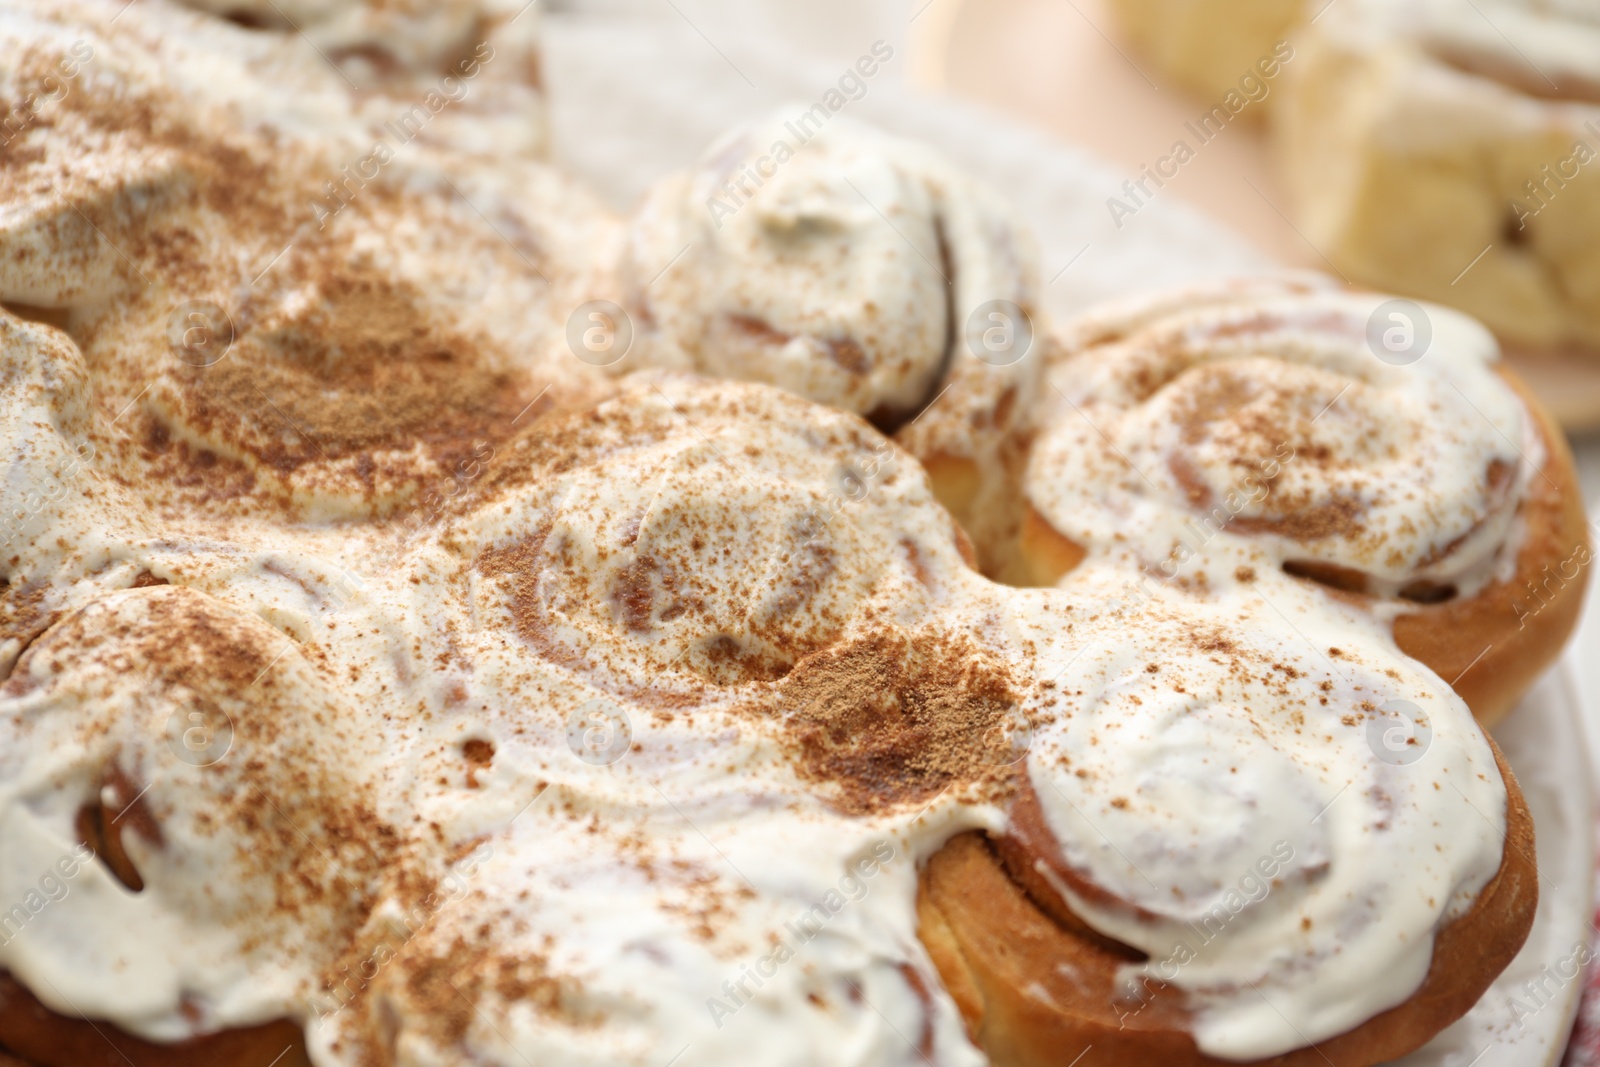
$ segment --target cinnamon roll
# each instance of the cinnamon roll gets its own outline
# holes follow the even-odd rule
[[[0,945],[0,963],[45,1009],[18,995],[0,1006],[0,1042],[48,1067],[76,1067],[82,1017],[157,1067],[297,1029],[318,1066],[473,1062],[654,1063],[663,1047],[693,1045],[705,1063],[801,1062],[981,1064],[915,935],[916,864],[950,834],[997,818],[981,797],[1002,764],[984,756],[1013,713],[1006,649],[976,636],[1002,623],[917,464],[859,420],[765,386],[635,376],[612,401],[534,421],[416,538],[383,524],[218,521],[185,530],[142,508],[135,513],[166,531],[155,543],[100,493],[47,502],[12,588],[59,582],[69,603],[28,640],[0,695],[0,895],[26,917]],[[30,895],[64,855],[81,866],[35,909]]]
[[[14,904],[0,921],[0,958],[16,980],[0,984],[0,1045],[47,1064],[106,1060],[106,1037],[55,1012],[116,1021],[144,1038],[126,1043],[151,1063],[194,1063],[212,1055],[261,1066],[299,1046],[298,1027],[283,1022],[319,970],[330,966],[364,920],[377,886],[401,866],[385,838],[356,829],[374,813],[381,741],[354,703],[335,692],[285,636],[259,619],[185,587],[147,586],[102,596],[35,639],[0,691],[11,742],[0,794],[8,814],[0,897]]]
[[[363,1067],[825,1064],[866,1067],[1032,1062],[1145,994],[1133,1055],[1296,1056],[1317,1042],[1361,1067],[1420,1043],[1455,1017],[1519,946],[1533,905],[1526,816],[1491,747],[1440,679],[1396,652],[1383,626],[1389,570],[1346,600],[1260,564],[1271,603],[1223,589],[1125,602],[1138,554],[1107,549],[1059,589],[1019,590],[985,579],[943,493],[996,553],[1025,502],[994,487],[1020,472],[1044,351],[1012,344],[1032,314],[1026,247],[990,198],[917,153],[835,125],[750,198],[686,279],[641,267],[673,204],[655,197],[632,233],[642,359],[776,384],[653,370],[614,380],[571,343],[571,309],[615,280],[618,221],[498,127],[517,96],[490,87],[365,168],[389,95],[461,43],[460,6],[239,4],[222,20],[171,0],[74,0],[44,10],[0,0],[0,86],[14,97],[57,77],[0,162],[0,564],[0,1053],[43,1067],[95,1064]],[[1456,536],[1410,569],[1476,594],[1489,544],[1530,544],[1533,475],[1559,455],[1478,354],[1459,387],[1543,463],[1506,469],[1434,386],[1374,372],[1338,417],[1354,437],[1374,393],[1437,406],[1441,437],[1395,422],[1442,470],[1432,509],[1396,545]],[[1073,368],[1154,331],[1229,307],[1202,296],[1077,339]],[[1229,915],[1202,960],[1171,975],[1147,965],[1184,918]],[[1246,912],[1227,892],[1237,858],[1283,882]],[[1283,373],[1295,397],[1358,365],[1330,358]],[[1341,300],[1298,282],[1236,290],[1268,304]],[[1194,471],[1213,474],[1231,423],[1217,419]],[[734,350],[761,355],[757,372],[702,363]],[[1440,345],[1472,352],[1468,327],[1449,319]],[[1240,991],[1252,982],[1284,1012],[1276,1023]],[[484,2],[497,42],[517,16]],[[1375,523],[1410,514],[1393,501],[1372,504]],[[1313,562],[1362,552],[1336,539]]]
[[[1295,37],[1297,59],[1287,67],[1274,117],[1274,151],[1290,197],[1289,211],[1307,239],[1344,273],[1361,283],[1459,307],[1481,319],[1507,343],[1535,348],[1600,346],[1600,94],[1600,13],[1582,0],[1360,0],[1332,5]]]
[[[1120,1047],[1149,1057],[1177,1047],[1238,1061],[1369,1034],[1342,1063],[1366,1066],[1421,1043],[1466,1008],[1521,943],[1536,899],[1526,814],[1465,706],[1435,676],[1393,651],[1365,612],[1292,585],[1274,608],[1250,597],[1210,603],[1162,590],[1135,615],[1111,607],[1122,571],[1090,569],[1070,589],[1020,591],[989,583],[963,563],[956,529],[914,464],[858,420],[762,385],[633,378],[612,401],[539,421],[514,442],[515,460],[456,503],[419,544],[342,542],[365,582],[341,609],[291,627],[281,542],[328,551],[329,534],[312,525],[183,546],[193,578],[99,594],[33,640],[0,692],[0,884],[28,916],[0,949],[0,962],[44,1007],[0,1018],[0,1040],[50,1067],[67,1067],[81,1015],[164,1067],[201,1048],[259,1048],[301,1026],[312,1064],[655,1063],[662,1047],[694,1047],[703,1062],[1048,1063],[1066,1041],[1107,1032],[1146,997]],[[1190,919],[1216,926],[1202,964],[1129,977]],[[894,459],[826,523],[840,476],[876,454]],[[81,867],[34,909],[29,895],[66,855]],[[1285,1014],[1267,1026],[1250,983]]]
[[[1031,695],[1032,743],[1003,834],[960,836],[933,858],[923,875],[919,905],[924,939],[975,1036],[997,1065],[1309,1063],[1362,1067],[1404,1056],[1469,1009],[1529,933],[1538,895],[1530,817],[1511,772],[1458,697],[1430,672],[1384,646],[1374,624],[1309,590],[1286,590],[1278,607],[1243,592],[1209,602],[1161,589],[1135,613],[1114,606],[1121,574],[1094,568],[1071,588],[1072,597],[1021,602],[1021,626],[1040,646],[1040,666],[1070,663],[1058,682],[1045,677]]]
[[[694,169],[658,181],[632,219],[622,271],[626,305],[636,323],[635,353],[618,368],[654,365],[779,385],[819,402],[858,413],[894,437],[928,467],[938,495],[973,537],[985,569],[995,569],[1017,526],[1016,487],[1029,430],[1029,403],[1049,339],[1039,306],[1036,254],[1031,238],[1000,197],[920,146],[893,138],[850,119],[797,112],[733,131],[708,149]]]
[[[393,90],[399,82],[410,82],[408,88],[426,87],[425,81],[458,67],[462,59],[477,59],[466,70],[509,53],[516,57],[517,75],[530,90],[542,88],[537,71],[538,13],[510,0],[397,0],[174,0],[177,4],[219,16],[250,33],[299,35],[364,89]],[[541,118],[537,100],[519,99],[515,105],[527,121]]]
[[[0,241],[0,303],[20,317],[64,330],[78,350],[57,372],[29,372],[71,389],[81,362],[89,388],[70,402],[83,424],[74,445],[99,457],[96,465],[142,465],[194,509],[214,511],[269,502],[302,514],[371,515],[415,507],[527,421],[561,402],[587,403],[604,391],[603,378],[565,348],[565,309],[597,266],[587,249],[615,223],[591,195],[533,159],[516,139],[499,140],[490,61],[481,61],[476,95],[444,109],[416,130],[374,122],[372,98],[352,89],[293,33],[262,36],[167,3],[144,5],[111,23],[117,4],[85,3],[5,10],[3,79],[8,97],[23,98],[50,80],[57,98],[37,97],[49,114],[20,129],[11,142]],[[318,93],[280,94],[269,83],[279,67],[305,68]],[[219,57],[233,57],[239,74],[219,93],[206,84]]]
[[[1295,55],[1285,43],[1290,31],[1304,19],[1304,4],[1295,0],[1113,0],[1106,6],[1123,37],[1165,77],[1185,89],[1236,114],[1256,115],[1260,113],[1243,105],[1272,81]]]
[[[484,615],[500,617],[545,657],[605,679],[605,686],[646,699],[665,690],[788,679],[800,662],[833,647],[861,621],[889,609],[898,624],[912,627],[973,582],[964,535],[933,502],[925,473],[912,459],[859,420],[772,389],[754,390],[654,373],[626,378],[619,394],[583,417],[552,418],[549,429],[515,444],[483,493],[507,495],[510,506],[475,510],[465,519],[473,534]]]
[[[1485,723],[1503,717],[1559,651],[1575,622],[1588,576],[1589,540],[1569,449],[1547,412],[1502,363],[1489,332],[1458,312],[1370,295],[1308,291],[1306,282],[1264,282],[1243,288],[1225,287],[1090,318],[1077,327],[1077,349],[1050,373],[1059,407],[1029,460],[1023,555],[1037,582],[1052,583],[1087,557],[1125,559],[1136,572],[1124,598],[1136,602],[1157,585],[1206,590],[1247,584],[1270,600],[1283,580],[1315,583],[1387,621],[1398,644],[1452,684]]]

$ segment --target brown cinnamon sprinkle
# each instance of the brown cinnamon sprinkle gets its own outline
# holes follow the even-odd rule
[[[454,194],[408,186],[399,171],[370,180],[327,230],[315,229],[309,206],[352,149],[338,144],[298,143],[289,152],[273,127],[222,124],[164,90],[135,84],[95,93],[76,85],[0,161],[19,195],[55,205],[64,220],[47,254],[66,262],[93,254],[103,239],[122,253],[111,265],[126,287],[115,302],[44,311],[71,328],[108,416],[143,397],[112,429],[109,417],[92,430],[107,475],[145,490],[158,485],[174,506],[292,505],[275,478],[258,484],[253,460],[269,472],[359,497],[400,496],[477,458],[477,446],[507,437],[546,381],[531,376],[532,353],[506,351],[469,321],[447,321],[437,297],[414,290],[352,241],[352,226],[366,236],[394,231],[396,219],[448,215]],[[183,297],[217,301],[231,319],[236,338],[228,356],[210,367],[187,367],[169,352],[165,318]],[[534,276],[545,252],[531,232],[514,253],[497,237],[483,237],[487,255]],[[22,68],[49,74],[60,56],[38,47],[17,59]],[[60,150],[23,152],[45,128]],[[510,233],[517,221],[501,213],[499,228]],[[552,387],[548,407],[564,390]]]
[[[845,612],[817,607],[852,581],[843,571],[849,564],[824,528],[818,530],[807,497],[796,499],[793,523],[779,534],[782,572],[770,582],[714,584],[707,571],[750,549],[742,527],[717,509],[663,505],[674,533],[659,540],[641,539],[642,515],[587,516],[613,530],[605,540],[585,547],[557,533],[554,521],[479,551],[473,567],[497,588],[517,634],[548,660],[576,670],[604,670],[625,648],[627,657],[605,684],[654,706],[682,698],[683,692],[669,693],[658,675],[640,684],[636,656],[655,661],[651,639],[667,627],[676,627],[692,645],[686,654],[661,655],[657,666],[697,674],[712,685],[731,686],[782,679],[801,657],[829,646],[845,623]],[[519,481],[545,485],[584,462],[600,467],[597,477],[645,477],[627,463],[631,449],[652,447],[682,431],[675,417],[665,421],[624,402],[594,410],[553,416],[515,442],[514,459],[496,468],[482,492],[489,499]],[[772,418],[774,413],[730,390],[685,415],[701,426],[712,420]],[[558,639],[554,603],[578,604],[603,631],[599,640],[580,642]],[[810,448],[865,449],[869,430],[847,423],[828,432],[816,426]],[[671,457],[650,468],[649,477],[674,477]],[[763,454],[752,444],[742,462],[762,462]],[[912,575],[927,562],[915,554],[910,560]]]
[[[524,1004],[544,1016],[559,1019],[571,1026],[590,1027],[600,1025],[604,1018],[576,1009],[583,986],[576,978],[552,972],[548,960],[537,956],[507,957],[489,943],[490,930],[484,928],[481,939],[472,944],[458,935],[442,952],[405,963],[404,985],[407,1005],[418,1010],[408,1011],[404,1024],[440,1041],[440,1045],[459,1047],[476,1018],[476,1005],[491,993],[511,1003]]]
[[[396,864],[394,830],[373,815],[370,799],[356,780],[347,778],[339,756],[341,733],[353,727],[328,689],[307,689],[311,672],[293,649],[284,650],[267,625],[182,586],[150,586],[117,594],[118,601],[98,601],[53,627],[28,653],[29,662],[41,661],[50,677],[70,679],[85,668],[115,677],[129,675],[154,698],[170,702],[174,714],[197,709],[212,723],[226,722],[233,733],[225,757],[199,768],[211,805],[201,810],[174,814],[163,809],[162,771],[142,783],[115,753],[100,773],[114,806],[107,808],[99,793],[85,801],[90,816],[79,820],[80,832],[131,889],[144,884],[122,845],[131,835],[163,848],[163,820],[181,813],[191,819],[196,834],[236,841],[243,874],[264,891],[260,899],[275,918],[330,938],[355,927],[372,903],[376,874]],[[137,727],[117,716],[139,716],[139,705],[112,703],[82,724],[85,732],[116,738]],[[155,751],[167,755],[158,735]],[[246,954],[263,947],[247,942]]]
[[[842,811],[859,815],[928,802],[943,791],[1008,777],[999,769],[1006,761],[985,750],[1020,703],[1009,673],[967,638],[884,630],[836,646],[802,660],[779,687],[777,706],[795,708],[785,721],[785,732],[794,744],[801,773],[815,781],[828,783],[830,800]]]
[[[1278,463],[1277,452],[1284,446],[1294,447],[1292,463],[1330,468],[1334,458],[1305,439],[1304,425],[1311,415],[1301,416],[1297,412],[1315,412],[1332,400],[1317,390],[1287,392],[1251,377],[1243,368],[1223,365],[1197,368],[1184,376],[1185,388],[1174,412],[1183,441],[1190,447],[1221,442],[1244,483],[1267,490],[1257,505],[1270,515],[1229,514],[1227,522],[1243,533],[1276,533],[1295,540],[1312,541],[1335,537],[1357,538],[1363,535],[1363,507],[1357,490],[1315,499],[1306,492],[1286,495],[1277,485],[1280,476],[1261,473],[1268,463]],[[1172,455],[1168,464],[1192,507],[1202,511],[1218,506],[1213,492],[1184,453]]]
[[[856,376],[864,376],[870,369],[864,351],[859,343],[849,338],[830,339],[826,342],[830,356],[846,372]]]
[[[539,389],[505,357],[494,354],[490,342],[437,322],[423,309],[421,294],[370,266],[336,262],[342,250],[329,250],[277,268],[286,277],[310,286],[317,294],[296,317],[285,318],[247,302],[239,315],[250,327],[228,358],[208,368],[175,365],[170,371],[183,385],[181,421],[206,437],[237,440],[270,466],[287,471],[306,464],[358,458],[358,469],[371,478],[376,452],[387,449],[405,451],[418,444],[445,466],[471,455],[476,442],[508,436],[514,419]]]
[[[44,604],[50,588],[46,585],[30,582],[13,583],[7,580],[0,584],[0,642],[16,639],[21,647],[18,663],[29,647],[56,621],[57,613],[46,610]],[[15,666],[0,670],[0,683],[6,687],[3,691],[6,695],[17,695],[26,675],[17,675],[14,679]]]
[[[492,765],[496,751],[495,745],[487,740],[475,738],[465,742],[462,749],[463,757],[468,764],[466,779],[469,788],[476,789],[481,787],[477,777],[479,772],[487,769]]]

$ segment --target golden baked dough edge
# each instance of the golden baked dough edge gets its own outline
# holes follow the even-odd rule
[[[1113,1002],[1116,974],[1127,958],[1069,931],[1051,919],[1009,875],[990,843],[979,832],[958,836],[930,859],[921,873],[918,906],[921,937],[976,1042],[998,1067],[1127,1067],[1154,1063],[1166,1067],[1240,1067],[1200,1053],[1187,1026],[1180,993],[1163,988],[1139,1011],[1121,1013]],[[1489,741],[1507,789],[1507,835],[1501,866],[1469,911],[1437,933],[1431,965],[1422,986],[1408,1000],[1340,1036],[1256,1063],[1262,1067],[1371,1067],[1414,1051],[1468,1011],[1517,954],[1530,932],[1539,896],[1533,821],[1515,778],[1498,747]]]

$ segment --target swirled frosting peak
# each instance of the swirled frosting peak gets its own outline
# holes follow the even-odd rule
[[[1240,552],[1239,565],[1263,561],[1345,588],[1421,600],[1471,593],[1491,580],[1513,555],[1520,492],[1542,457],[1522,402],[1493,370],[1499,349],[1486,329],[1456,311],[1370,295],[1307,291],[1224,289],[1153,312],[1128,308],[1121,325],[1105,318],[1082,327],[1081,349],[1052,373],[1065,403],[1031,457],[1026,489],[1033,507],[1059,532],[1090,551],[1131,551],[1170,579],[1195,555]]]
[[[970,315],[983,301],[1003,299],[1031,307],[1031,251],[1025,233],[996,196],[919,146],[894,139],[841,116],[816,130],[809,115],[800,126],[784,114],[731,134],[708,149],[697,168],[659,181],[634,217],[625,270],[630,299],[644,326],[647,361],[776,385],[891,425],[915,413],[938,391]]]
[[[1135,1019],[1151,999],[1150,985],[1174,986],[1186,993],[1197,1045],[1210,1056],[1239,1061],[1264,1059],[1336,1036],[1411,997],[1428,973],[1436,931],[1465,913],[1499,868],[1508,809],[1493,752],[1462,701],[1433,673],[1385,646],[1378,626],[1335,608],[1317,591],[1282,581],[1261,592],[1241,587],[1208,602],[1159,590],[1130,612],[1117,570],[1091,567],[1071,587],[1085,606],[1066,635],[1057,624],[1040,634],[1044,656],[1071,660],[1070,683],[1044,688],[1027,772],[1043,822],[1060,849],[1044,869],[1047,878],[1091,928],[1147,955],[1123,968],[1118,1012]]]
[[[679,671],[725,684],[782,678],[804,657],[833,644],[852,626],[873,618],[912,625],[932,605],[953,594],[963,570],[954,524],[934,506],[925,476],[911,459],[855,417],[825,410],[775,390],[755,392],[733,384],[696,388],[674,376],[635,375],[595,415],[559,421],[530,452],[514,452],[515,509],[484,518],[478,562],[491,596],[523,636],[555,658],[627,680],[648,677],[659,687]],[[572,455],[592,457],[575,467]]]

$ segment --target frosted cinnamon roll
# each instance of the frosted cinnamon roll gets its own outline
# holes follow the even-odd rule
[[[593,676],[597,684],[627,692],[781,680],[801,661],[834,645],[863,618],[889,609],[906,626],[969,589],[971,548],[960,529],[935,505],[924,471],[895,445],[852,416],[822,408],[777,390],[653,373],[628,377],[618,396],[583,414],[551,418],[548,430],[514,444],[484,491],[492,498],[504,493],[516,506],[473,514],[484,612],[501,617],[546,657]]]
[[[363,824],[376,817],[380,740],[361,707],[335,692],[301,653],[262,620],[188,588],[151,586],[103,595],[35,639],[0,690],[0,727],[9,741],[0,775],[0,806],[6,811],[5,862],[0,865],[0,899],[16,903],[0,922],[0,964],[51,1012],[106,1019],[157,1044],[191,1041],[197,1034],[254,1029],[296,1014],[296,1004],[366,920],[374,892],[401,867],[390,838]],[[56,1027],[9,983],[0,1018],[0,1045],[53,1064],[85,1039],[82,1026]],[[293,1042],[293,1030],[279,1026],[222,1041],[222,1050],[282,1039],[274,1056]]]
[[[304,109],[312,126],[326,121],[327,109],[315,97],[337,97],[356,90],[358,111],[374,137],[395,147],[419,138],[436,145],[451,141],[480,153],[491,140],[497,153],[543,155],[548,137],[539,36],[539,6],[516,0],[334,0],[163,0],[165,7],[194,9],[213,16],[196,22],[174,9],[165,20],[169,28],[189,37],[197,24],[224,48],[277,64],[292,63],[295,91],[278,103]],[[227,94],[234,86],[215,86]]]
[[[1339,2],[1295,36],[1296,59],[1286,67],[1274,115],[1275,154],[1291,198],[1289,210],[1309,241],[1357,282],[1459,307],[1481,319],[1507,343],[1535,348],[1600,346],[1600,262],[1595,251],[1600,227],[1600,11],[1582,0],[1363,0]]]
[[[862,1067],[976,1067],[1008,1055],[1004,1036],[962,1026],[970,993],[916,913],[927,860],[968,830],[1024,841],[1028,799],[1075,754],[1060,696],[1104,683],[1109,661],[1088,657],[1081,687],[1064,671],[1106,594],[1008,588],[986,581],[922,467],[861,418],[769,385],[664,374],[606,378],[570,344],[569,309],[611,270],[612,217],[473,118],[418,139],[330,201],[325,182],[371,148],[371,101],[324,64],[299,93],[268,90],[306,58],[286,33],[256,30],[151,0],[104,19],[98,0],[21,10],[0,0],[0,78],[11,93],[48,71],[79,79],[0,161],[14,179],[0,195],[0,885],[0,1047],[42,1067],[84,1067],[103,1047],[147,1067],[235,1062],[249,1067],[424,1067],[460,1064],[658,1067],[672,1056],[708,1067],[790,1062]],[[1397,885],[1451,891],[1436,908],[1405,899],[1374,921],[1408,947],[1379,961],[1412,975],[1428,925],[1469,897],[1501,916],[1478,830],[1470,827]],[[955,457],[1010,456],[988,431],[1028,418],[1027,366],[975,364]],[[1351,649],[1351,692],[1394,653],[1364,612],[1283,579],[1314,632]],[[1286,757],[1248,799],[1283,798],[1285,820],[1342,773],[1354,787],[1378,776]],[[1042,852],[1117,889],[1116,870],[1084,828],[1049,808]],[[1431,689],[1419,695],[1450,778],[1482,756]],[[1304,706],[1347,693],[1285,652],[1274,694]],[[1227,615],[1204,654],[1282,637],[1260,606]],[[1388,782],[1396,840],[1418,843],[1413,817],[1457,812]],[[1512,908],[1435,1020],[1521,937]],[[1515,811],[1488,773],[1461,788],[1519,842]],[[1341,828],[1335,858],[1345,878],[1353,819],[1383,804],[1365,796],[1322,822]],[[1394,976],[1338,1008],[1352,1019],[1405,992]],[[899,433],[957,436],[934,398]],[[1239,735],[1208,705],[1213,737],[1172,739],[1205,756]],[[1082,919],[1133,945],[1116,908],[1090,901]],[[1188,995],[1226,1023],[1240,1008],[1209,982]],[[1298,997],[1297,976],[1276,966],[1270,985]],[[982,917],[940,904],[952,928]],[[1193,1040],[1222,1047],[1206,1015]],[[1314,751],[1347,763],[1346,738]],[[1171,643],[1173,626],[1124,645]],[[1251,829],[1243,801],[1218,810]],[[1396,685],[1426,672],[1401,662]],[[1176,862],[1160,876],[1190,886]]]
[[[1014,529],[1015,509],[1006,503],[1020,465],[1046,332],[1039,318],[1036,254],[1026,231],[996,195],[919,145],[902,141],[840,116],[820,125],[806,112],[734,131],[708,149],[695,169],[661,180],[633,217],[623,267],[624,301],[637,325],[637,355],[618,366],[656,365],[779,385],[819,402],[857,413],[896,437],[929,468],[939,495],[972,535],[987,568]]]
[[[233,24],[162,3],[134,6],[112,23],[102,4],[85,1],[48,10],[0,8],[0,81],[11,98],[33,95],[42,113],[11,136],[0,224],[0,307],[60,330],[88,377],[75,403],[87,406],[80,444],[139,485],[157,481],[189,511],[246,511],[269,504],[307,515],[372,515],[419,508],[437,485],[451,485],[502,441],[560,402],[586,403],[605,389],[601,376],[566,349],[565,310],[595,267],[590,248],[614,223],[597,201],[508,142],[498,151],[492,88],[476,84],[477,120],[448,107],[407,140],[389,129],[375,145],[364,96],[355,93],[313,53],[309,60],[275,34],[263,41]],[[310,65],[316,76],[304,95],[273,92],[274,71]]]
[[[712,1067],[782,1059],[873,1067],[975,1067],[1011,1056],[1006,1032],[972,1021],[970,990],[990,958],[967,946],[957,967],[915,897],[943,893],[949,840],[970,829],[1022,838],[1028,791],[1058,780],[1089,718],[1139,726],[1157,705],[1083,703],[1084,692],[1123,690],[1117,671],[1145,678],[1144,656],[1205,631],[1181,683],[1210,680],[1218,657],[1262,676],[1203,708],[1206,730],[1180,724],[1167,736],[1173,765],[1239,744],[1252,769],[1217,806],[1257,839],[1342,783],[1387,785],[1395,841],[1417,843],[1419,820],[1456,819],[1451,798],[1348,762],[1349,734],[1370,737],[1370,676],[1378,672],[1427,714],[1436,769],[1453,781],[1488,749],[1437,679],[1393,654],[1364,615],[1305,588],[1299,620],[1348,671],[1315,669],[1266,605],[1173,608],[1138,627],[1105,607],[1109,589],[1010,591],[974,574],[921,469],[859,420],[764,385],[634,375],[612,401],[541,419],[505,445],[505,459],[411,543],[342,522],[214,525],[202,539],[156,513],[157,541],[91,495],[73,512],[47,511],[37,553],[94,554],[104,565],[72,586],[84,603],[34,635],[0,692],[0,882],[28,916],[0,959],[47,1014],[14,997],[0,1002],[0,1043],[30,1050],[45,1067],[72,1067],[72,1017],[159,1047],[150,1064],[183,1065],[197,1042],[260,1042],[298,1025],[316,1067],[521,1061],[649,1067],[665,1048],[692,1047]],[[1485,816],[1388,892],[1455,886],[1433,905],[1386,906],[1375,934],[1414,968],[1429,918],[1473,898],[1502,919],[1472,968],[1461,967],[1435,1026],[1520,940],[1519,912],[1472,879],[1498,862],[1498,820],[1526,842],[1495,778],[1459,784]],[[1308,739],[1276,760],[1225,716],[1268,690],[1286,707],[1340,702],[1338,743]],[[1383,853],[1350,835],[1383,799],[1363,794],[1307,832],[1347,872]],[[1097,880],[1120,886],[1096,836],[1049,808],[1063,864],[1087,856]],[[939,903],[944,928],[961,931],[1022,891],[983,886],[974,907]],[[339,610],[316,612],[330,556],[362,576]],[[60,857],[83,858],[67,893],[34,908],[30,895]],[[1203,885],[1230,825],[1219,817],[1191,865]],[[118,592],[96,592],[135,559],[159,569]],[[1109,905],[1084,919],[1137,944]],[[1031,974],[1053,983],[1072,955],[1044,955]],[[1054,920],[1036,915],[1012,928],[1034,945]],[[1386,1007],[1369,991],[1340,1007],[1352,1016]],[[1283,807],[1257,826],[1245,814],[1268,795]],[[1294,968],[1277,969],[1270,989],[1298,990]],[[1128,769],[1161,753],[1148,743],[1127,750]],[[995,1014],[1010,993],[983,984]],[[1175,858],[1160,876],[1192,884]],[[102,957],[131,961],[132,983]],[[1089,996],[1119,1004],[1109,982]],[[1061,785],[1086,805],[1088,785]]]
[[[1004,834],[957,837],[925,870],[920,904],[923,937],[974,1033],[995,1063],[1015,1067],[1076,1062],[1094,1067],[1133,1063],[1369,1066],[1408,1054],[1471,1007],[1530,932],[1538,894],[1531,821],[1514,778],[1463,702],[1428,670],[1387,648],[1375,626],[1308,590],[1288,590],[1277,609],[1246,592],[1209,603],[1161,590],[1134,617],[1112,607],[1120,574],[1100,570],[1081,579],[1072,605],[1022,600],[1018,612],[1024,632],[1039,641],[1041,666],[1059,656],[1071,670],[1034,691],[1032,744]]]
[[[1053,582],[1086,557],[1126,558],[1139,572],[1129,588],[1134,603],[1154,584],[1204,589],[1255,583],[1266,597],[1281,577],[1319,584],[1387,620],[1399,644],[1454,685],[1484,722],[1500,719],[1559,651],[1574,624],[1588,576],[1589,542],[1569,450],[1549,415],[1501,362],[1489,332],[1457,312],[1369,295],[1286,291],[1275,297],[1269,288],[1254,295],[1223,289],[1167,316],[1129,312],[1125,332],[1106,322],[1051,374],[1061,402],[1029,461],[1023,552],[1038,582]]]
[[[1259,104],[1268,98],[1274,80],[1296,56],[1286,39],[1305,16],[1304,5],[1297,0],[1114,0],[1107,6],[1123,36],[1134,45],[1140,55],[1175,83],[1225,111],[1220,126],[1241,113],[1254,120],[1263,117]]]
[[[415,539],[382,522],[285,522],[277,513],[183,525],[130,493],[74,493],[42,510],[4,595],[22,600],[48,588],[0,697],[0,898],[23,908],[0,955],[0,1042],[47,1067],[74,1067],[84,1024],[162,1067],[261,1043],[300,1032],[316,1067],[496,1061],[509,1044],[535,1062],[649,1067],[664,1048],[693,1044],[702,1063],[733,1065],[797,1052],[807,1062],[975,1067],[982,1062],[916,938],[913,906],[918,862],[957,830],[998,823],[983,790],[1002,764],[984,755],[1015,711],[1007,650],[979,636],[1003,625],[995,590],[969,567],[958,531],[915,463],[860,420],[766,386],[635,375],[612,401],[534,421]],[[26,422],[73,424],[75,413],[44,388]],[[17,329],[67,348],[60,332],[32,323]],[[45,874],[66,888],[30,905]],[[55,844],[78,865],[61,876]]]
[[[218,15],[242,28],[262,32],[303,33],[309,43],[327,55],[348,75],[363,75],[372,80],[401,73],[442,72],[462,54],[470,53],[493,27],[497,13],[515,14],[516,4],[479,0],[375,2],[371,0],[337,0],[333,3],[304,0],[174,0],[177,4]]]

